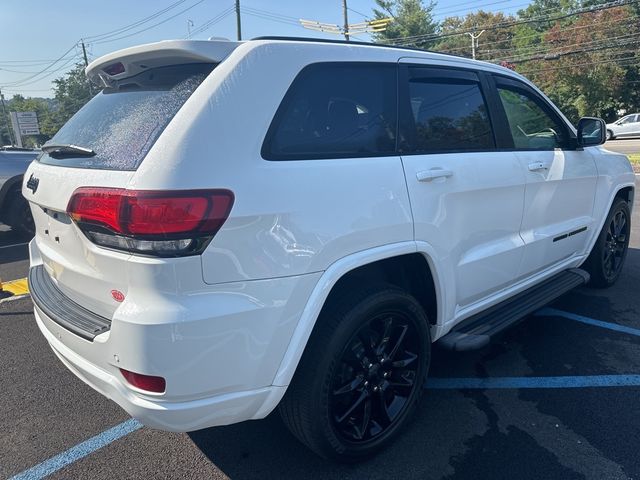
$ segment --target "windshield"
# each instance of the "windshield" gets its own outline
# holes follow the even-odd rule
[[[63,166],[97,169],[122,170],[136,170],[161,133],[182,106],[213,68],[213,64],[187,64],[151,69],[135,76],[120,81],[114,86],[103,90],[73,116],[48,143],[52,144],[76,146],[96,152],[92,157],[67,151],[63,156],[43,153],[40,159],[41,163]]]

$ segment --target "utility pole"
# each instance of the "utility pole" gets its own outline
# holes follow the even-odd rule
[[[344,30],[344,34],[346,41],[350,41],[349,29],[348,16],[347,0],[343,0],[343,11],[344,27],[343,25]]]
[[[8,122],[8,118],[6,110],[5,101],[4,96],[0,89],[0,101],[2,105],[2,109],[4,118],[6,123],[12,145],[15,144],[15,141],[12,128],[11,127]]]
[[[236,0],[235,3],[236,18],[237,26],[237,39],[238,41],[242,40],[241,29],[241,23],[240,4],[240,0]]]
[[[85,67],[85,69],[88,65],[88,58],[87,56],[85,44],[83,39],[82,38],[81,43]],[[93,96],[93,90],[92,86],[91,81],[87,79],[89,91],[90,96]]]
[[[472,57],[475,61],[476,57],[476,48],[478,45],[478,39],[485,31],[486,30],[482,30],[479,34],[475,35],[474,33],[467,32],[467,34],[471,37]]]
[[[85,67],[88,66],[88,58],[87,56],[85,44],[83,40],[81,40],[81,44],[82,48]]]
[[[188,35],[187,38],[190,38],[191,36],[191,27],[194,26],[194,22],[190,19],[188,19],[187,22]]]

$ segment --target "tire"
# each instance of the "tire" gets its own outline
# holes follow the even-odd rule
[[[611,130],[607,130],[606,133],[606,139],[607,141],[616,139],[613,136],[613,132]]]
[[[14,230],[32,237],[35,233],[35,227],[31,211],[28,203],[19,190],[15,190],[11,195],[7,202],[7,216],[6,223]]]
[[[628,203],[622,199],[616,199],[613,204],[603,227],[589,256],[584,265],[591,277],[589,286],[600,288],[607,288],[613,285],[619,278],[627,253],[630,235],[631,215]]]
[[[421,396],[429,364],[431,347],[428,322],[425,312],[415,298],[394,286],[382,285],[351,290],[325,307],[319,318],[291,383],[279,407],[283,420],[294,436],[320,456],[342,462],[354,462],[372,455],[391,442],[407,423],[414,412]]]

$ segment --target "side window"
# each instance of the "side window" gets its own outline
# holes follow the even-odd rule
[[[567,129],[557,117],[549,113],[542,105],[542,100],[527,90],[499,84],[498,89],[499,96],[506,115],[513,139],[515,148],[519,150],[552,150],[556,148],[566,148],[569,143]]]
[[[494,149],[495,143],[487,108],[476,75],[472,72],[464,72],[448,75],[446,70],[418,67],[411,67],[409,73],[408,100],[410,104],[408,108],[401,109],[404,115],[401,122],[405,131],[401,143],[403,153],[430,153],[452,151],[481,151]]]
[[[262,154],[265,159],[273,160],[360,157],[395,153],[397,97],[397,68],[395,64],[353,63],[317,63],[307,67],[297,76],[282,102],[273,120],[262,148]]]

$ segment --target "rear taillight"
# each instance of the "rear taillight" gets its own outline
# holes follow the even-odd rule
[[[155,393],[163,393],[166,388],[166,382],[164,378],[157,376],[144,375],[126,370],[121,368],[120,371],[129,384],[139,389]]]
[[[227,190],[145,191],[92,187],[81,187],[74,192],[67,207],[67,212],[83,232],[92,242],[105,247],[156,256],[181,256],[201,253],[229,216],[234,200],[233,192]]]

